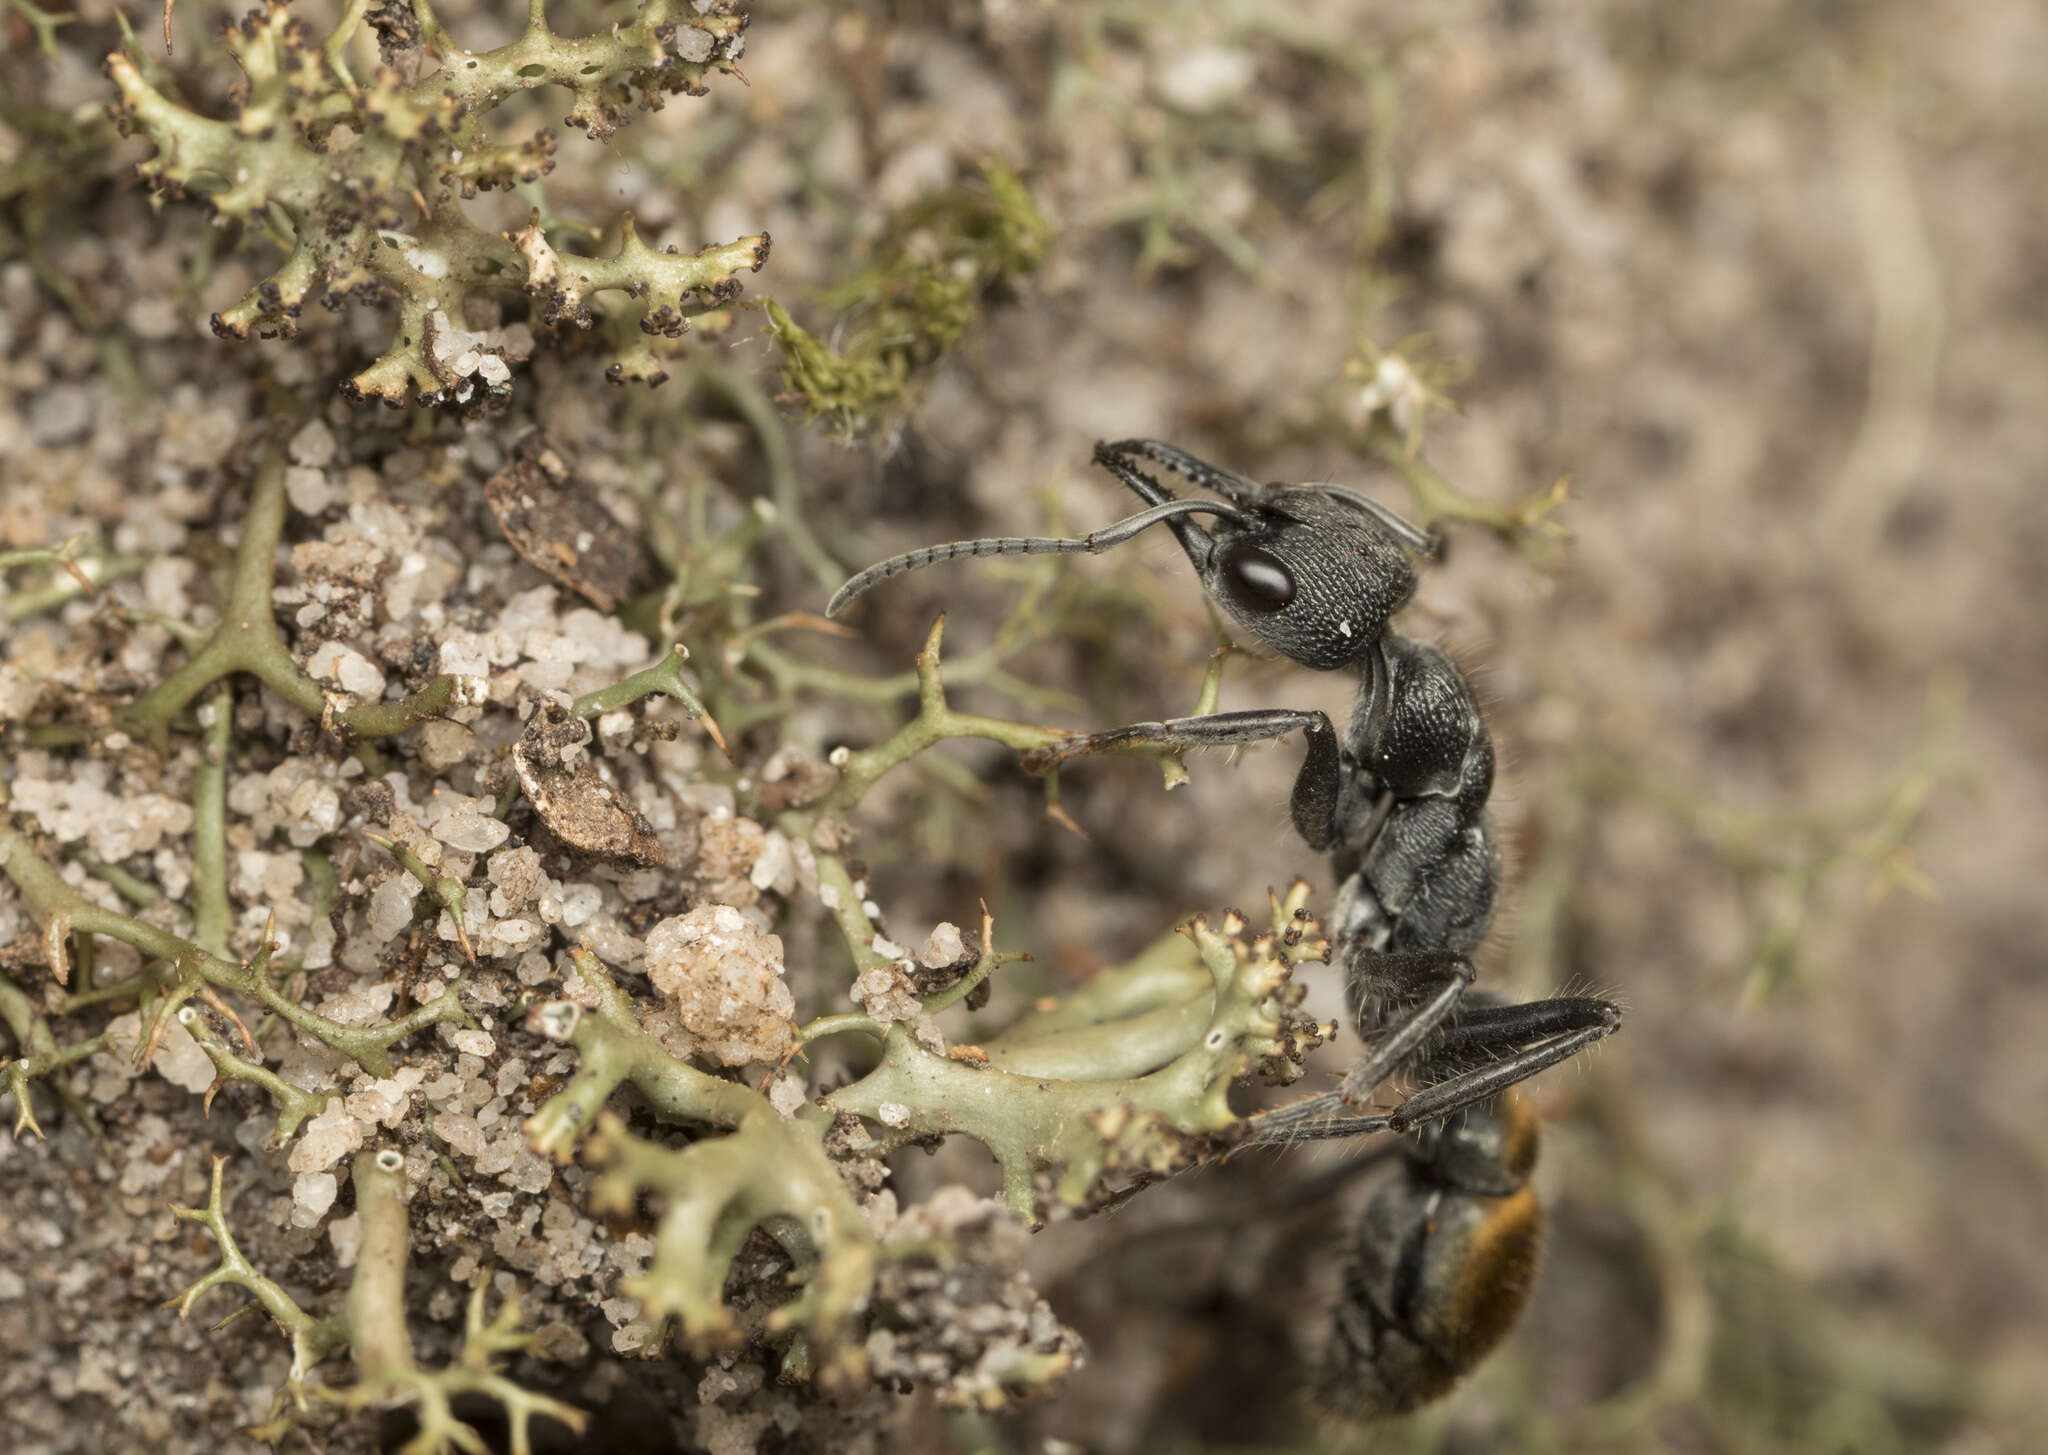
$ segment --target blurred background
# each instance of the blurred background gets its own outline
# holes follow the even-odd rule
[[[1519,515],[1442,522],[1449,542],[1402,629],[1449,646],[1480,682],[1504,759],[1495,806],[1515,867],[1483,974],[1516,996],[1588,986],[1627,1004],[1623,1033],[1535,1085],[1549,1125],[1541,1182],[1554,1219],[1542,1285],[1517,1338],[1445,1407],[1370,1436],[1317,1427],[1273,1394],[1310,1365],[1358,1184],[1317,1195],[1337,1152],[1243,1159],[1149,1192],[1116,1216],[1042,1234],[1040,1276],[1094,1358],[1035,1427],[1090,1449],[1950,1451],[2035,1448],[2048,1366],[2048,1056],[2041,897],[2026,886],[2044,859],[2048,411],[2048,194],[2038,156],[2048,136],[2048,16],[2028,4],[904,5],[891,14],[759,11],[747,91],[719,98],[777,126],[734,154],[738,189],[797,134],[821,139],[786,163],[812,183],[755,193],[733,213],[775,233],[778,297],[840,267],[817,213],[838,184],[882,207],[983,150],[1013,161],[1060,230],[1044,266],[971,337],[892,436],[817,463],[846,564],[951,535],[1043,530],[1049,483],[1072,530],[1114,519],[1128,502],[1084,465],[1093,439],[1156,434],[1264,479],[1342,479],[1418,515],[1445,503],[1403,485],[1441,483]],[[1064,774],[1063,803],[1088,840],[1044,823],[1035,786],[989,760],[995,830],[926,839],[1059,976],[1119,958],[1184,911],[1250,904],[1297,873],[1328,880],[1285,823],[1296,746],[1195,760],[1193,784],[1168,796],[1142,765],[1090,764]],[[1191,703],[1213,630],[1177,550],[1162,538],[1072,570],[1114,602],[1011,670],[1085,699],[1075,726],[1165,716]],[[956,653],[987,641],[1018,588],[994,567],[907,577],[860,620],[901,661],[941,606]],[[1349,707],[1351,684],[1271,664],[1231,665],[1225,704]],[[898,895],[926,879],[922,862],[890,871]]]
[[[1038,265],[978,278],[973,322],[872,416],[791,426],[806,520],[839,567],[961,535],[1093,529],[1130,503],[1086,464],[1095,439],[1156,435],[1262,479],[1340,480],[1441,525],[1447,541],[1401,629],[1452,649],[1482,687],[1502,763],[1494,804],[1512,874],[1482,975],[1516,997],[1587,987],[1626,1004],[1623,1033],[1538,1082],[1550,1248],[1532,1309],[1510,1344],[1446,1405],[1371,1433],[1322,1425],[1292,1396],[1320,1341],[1361,1179],[1339,1177],[1341,1150],[1242,1157],[1151,1190],[1114,1215],[1041,1233],[1035,1276],[1092,1353],[1057,1399],[987,1424],[905,1409],[902,1449],[1963,1452],[2036,1449],[2048,1414],[2048,1010],[2040,872],[2048,860],[2048,510],[2048,177],[2048,13],[2031,0],[1938,3],[1189,3],[798,5],[754,5],[745,77],[645,120],[604,149],[569,135],[547,196],[584,217],[632,207],[647,234],[689,246],[767,228],[775,251],[756,284],[827,344],[845,343],[872,309],[876,258],[926,246],[893,219],[1000,159],[1052,226]],[[1328,907],[1329,871],[1287,827],[1296,745],[1192,760],[1192,783],[1169,794],[1144,764],[1084,763],[1063,775],[1064,829],[1013,762],[961,752],[961,772],[898,776],[870,801],[877,897],[905,922],[970,921],[977,896],[1051,989],[1128,955],[1192,911],[1252,905],[1300,874]],[[202,370],[251,368],[301,345],[213,344],[190,326],[262,275],[226,241],[183,296],[189,259],[216,246],[191,208],[154,217],[108,162],[60,178],[22,112],[8,121],[0,256],[44,375],[15,374],[5,492],[118,462],[87,438],[121,386],[122,340],[180,340]],[[964,686],[960,704],[1086,728],[1187,711],[1216,633],[1172,542],[1150,540],[1079,564],[1005,668],[1016,691]],[[1020,593],[1020,567],[969,563],[904,579],[855,617],[861,637],[803,649],[849,670],[902,670],[940,608],[956,655],[989,644]],[[692,405],[688,387],[622,395],[544,357],[533,407],[556,443],[586,459]],[[0,12],[4,76],[39,106],[97,98],[113,11],[85,0],[44,59],[22,6]],[[1353,684],[1269,662],[1231,661],[1223,704],[1349,708]],[[787,723],[810,748],[880,735],[894,714],[823,698]],[[722,364],[777,391],[778,355],[753,313],[711,346]],[[708,429],[688,445],[742,491],[766,478],[750,435]],[[771,554],[762,588],[777,609],[819,609],[818,573]],[[440,15],[474,47],[515,34],[510,8],[447,3]],[[901,1168],[901,1190],[987,1174],[963,1149]],[[194,51],[221,16],[189,2],[177,20]],[[1347,1032],[1314,1074],[1337,1075],[1357,1051]],[[208,404],[165,394],[186,424]]]

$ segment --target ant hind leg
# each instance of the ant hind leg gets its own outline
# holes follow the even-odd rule
[[[1390,1115],[1360,1115],[1373,1092],[1414,1056],[1418,1049],[1452,1017],[1476,973],[1466,957],[1454,951],[1369,952],[1376,980],[1413,986],[1419,993],[1434,989],[1374,1039],[1364,1059],[1351,1069],[1338,1091],[1307,1098],[1252,1118],[1252,1139],[1256,1142],[1323,1139],[1395,1129]]]
[[[1379,1039],[1365,1060],[1349,1074],[1340,1090],[1306,1098],[1251,1118],[1250,1145],[1328,1139],[1387,1131],[1400,1132],[1450,1116],[1568,1059],[1611,1034],[1620,1025],[1621,1013],[1611,1002],[1589,997],[1558,997],[1515,1005],[1456,1006],[1471,973],[1468,964],[1463,974]],[[1425,1085],[1387,1113],[1361,1114],[1367,1096],[1405,1063]],[[1437,1039],[1419,1064],[1407,1060],[1434,1032]],[[1437,1067],[1449,1073],[1431,1079]]]
[[[1459,1060],[1490,1053],[1498,1057],[1426,1085],[1389,1113],[1389,1130],[1401,1131],[1453,1114],[1568,1059],[1612,1034],[1620,1025],[1621,1011],[1610,1002],[1594,998],[1560,998],[1493,1008],[1492,1024],[1473,1034],[1460,1027],[1455,1038]]]

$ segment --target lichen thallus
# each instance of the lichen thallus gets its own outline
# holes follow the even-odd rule
[[[1471,955],[1492,920],[1500,863],[1488,810],[1495,754],[1469,683],[1447,653],[1386,629],[1417,587],[1410,554],[1429,550],[1427,534],[1361,494],[1330,484],[1260,484],[1158,441],[1099,443],[1093,458],[1143,499],[1149,508],[1081,539],[1002,537],[926,547],[875,565],[846,582],[826,609],[830,615],[879,582],[905,571],[962,556],[1102,552],[1161,522],[1171,527],[1209,594],[1254,639],[1313,670],[1354,669],[1362,679],[1353,714],[1341,735],[1322,711],[1269,708],[1139,724],[1074,738],[1026,759],[1039,772],[1073,755],[1140,743],[1180,749],[1240,745],[1304,730],[1308,749],[1291,794],[1292,821],[1311,848],[1331,853],[1340,883],[1332,942],[1352,1019],[1368,1050],[1340,1087],[1251,1117],[1247,1141],[1263,1145],[1387,1132],[1405,1134],[1399,1171],[1373,1193],[1352,1236],[1351,1259],[1319,1377],[1322,1403],[1359,1419],[1402,1413],[1441,1396],[1505,1337],[1529,1297],[1537,1255],[1541,1214],[1529,1182],[1539,1143],[1535,1115],[1512,1088],[1614,1032],[1621,1014],[1608,1000],[1565,996],[1512,1005],[1473,988]],[[1138,462],[1157,464],[1222,499],[1178,499]],[[1414,1089],[1390,1111],[1369,1111],[1368,1100],[1397,1073]]]

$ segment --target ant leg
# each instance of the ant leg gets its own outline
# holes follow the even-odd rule
[[[1611,1034],[1619,1025],[1619,1011],[1609,1005],[1607,1019],[1523,1048],[1506,1059],[1424,1088],[1386,1114],[1359,1115],[1341,1091],[1318,1094],[1248,1119],[1248,1133],[1241,1146],[1281,1144],[1297,1141],[1337,1139],[1383,1132],[1403,1132],[1459,1112],[1572,1057]]]
[[[1360,1116],[1357,1109],[1446,1022],[1473,981],[1476,972],[1464,956],[1453,951],[1371,952],[1375,974],[1426,986],[1433,980],[1442,982],[1434,993],[1375,1039],[1365,1058],[1353,1067],[1338,1090],[1310,1097],[1252,1118],[1252,1139],[1259,1142],[1305,1138],[1322,1139],[1396,1128],[1392,1115]]]
[[[1600,1023],[1610,1015],[1619,1015],[1609,1001],[1588,997],[1555,997],[1531,1002],[1469,1006],[1452,1024],[1446,1025],[1431,1051],[1431,1059],[1466,1065],[1474,1059],[1497,1057],[1503,1044],[1516,1048]]]
[[[1253,709],[1142,723],[1074,737],[1050,746],[1029,750],[1022,759],[1027,772],[1045,773],[1072,757],[1132,746],[1158,746],[1176,750],[1236,746],[1279,738],[1299,729],[1329,736],[1334,748],[1334,732],[1327,714],[1317,710]]]
[[[1338,1138],[1384,1131],[1402,1132],[1460,1111],[1575,1055],[1613,1033],[1620,1023],[1620,1010],[1611,1003],[1597,998],[1561,997],[1520,1004],[1470,1007],[1447,1026],[1437,1008],[1461,993],[1470,978],[1454,982],[1382,1040],[1336,1091],[1310,1097],[1252,1118],[1249,1144]],[[1386,1052],[1398,1042],[1410,1053],[1434,1029],[1439,1037],[1419,1071],[1426,1075],[1429,1062],[1466,1061],[1476,1055],[1496,1058],[1427,1085],[1386,1114],[1360,1115],[1355,1109],[1403,1060]]]
[[[1567,1059],[1612,1034],[1620,1026],[1621,1010],[1609,1002],[1589,998],[1535,1002],[1496,1010],[1532,1012],[1520,1026],[1503,1019],[1490,1035],[1463,1038],[1465,1052],[1494,1045],[1519,1047],[1503,1057],[1424,1087],[1388,1114],[1388,1130],[1400,1131],[1453,1114]],[[1528,1044],[1529,1027],[1540,1026],[1547,1032],[1564,1023],[1575,1027]]]
[[[1386,1114],[1362,1115],[1345,1112],[1342,1096],[1335,1092],[1318,1095],[1247,1119],[1248,1131],[1238,1148],[1291,1144],[1300,1141],[1348,1139],[1392,1130],[1391,1117]],[[1283,1121],[1282,1114],[1297,1112],[1314,1113]]]
[[[1023,754],[1022,764],[1033,774],[1048,773],[1070,758],[1118,748],[1145,745],[1183,750],[1244,745],[1282,737],[1298,729],[1306,731],[1307,751],[1292,791],[1291,812],[1296,827],[1312,849],[1323,850],[1335,841],[1335,817],[1343,786],[1343,766],[1334,729],[1326,713],[1314,710],[1268,709],[1238,711],[1144,723],[1076,737]]]
[[[1347,1074],[1337,1094],[1350,1106],[1359,1106],[1422,1046],[1425,1040],[1444,1026],[1475,979],[1476,971],[1462,953],[1445,950],[1367,952],[1373,977],[1385,986],[1414,987],[1418,993],[1438,981],[1435,992],[1389,1025],[1360,1027],[1362,1035],[1377,1030],[1365,1058]],[[1350,997],[1360,992],[1360,975],[1354,964],[1347,965]],[[1353,1016],[1361,1013],[1354,999]]]

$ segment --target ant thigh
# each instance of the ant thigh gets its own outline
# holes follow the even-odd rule
[[[1475,1061],[1493,1060],[1541,1041],[1602,1024],[1619,1015],[1613,1003],[1594,997],[1554,997],[1522,1003],[1466,1004],[1442,1026],[1419,1073],[1426,1076],[1431,1066],[1462,1070]]]
[[[1298,729],[1335,738],[1328,716],[1319,710],[1253,709],[1141,723],[1074,737],[1028,752],[1023,760],[1028,771],[1045,772],[1071,757],[1134,746],[1155,746],[1179,750],[1235,746],[1281,738]]]
[[[1344,795],[1346,770],[1331,720],[1322,711],[1278,708],[1235,711],[1144,723],[1074,737],[1025,753],[1022,762],[1027,771],[1046,774],[1072,757],[1137,746],[1154,746],[1177,750],[1238,746],[1280,738],[1299,729],[1306,733],[1307,749],[1293,788],[1289,811],[1298,831],[1313,850],[1328,850],[1337,838],[1337,818]]]

